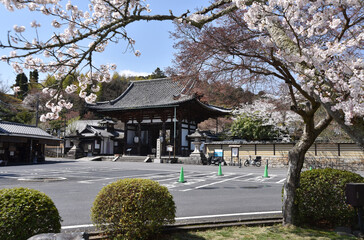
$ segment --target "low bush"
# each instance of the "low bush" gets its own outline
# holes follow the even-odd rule
[[[91,211],[91,216],[92,220],[100,229],[105,231],[109,236],[119,239],[147,239],[154,234],[158,233],[164,224],[174,223],[176,207],[172,196],[166,187],[160,185],[158,182],[146,179],[123,179],[110,184],[104,187],[98,194],[93,204]]]
[[[53,202],[47,195],[36,190],[24,188],[13,188],[9,189],[0,189],[0,240],[23,240],[40,233],[49,233],[47,232],[58,233],[61,229],[61,220],[58,211]]]
[[[350,226],[356,223],[356,210],[345,202],[346,197],[345,193],[346,183],[357,183],[364,182],[364,178],[355,173],[347,171],[327,168],[328,169],[316,169],[303,172],[300,179],[300,185],[296,192],[296,202],[298,209],[298,217],[297,219],[299,224],[320,227]]]

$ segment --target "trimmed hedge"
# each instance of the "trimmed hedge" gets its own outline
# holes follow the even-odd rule
[[[23,188],[13,188],[9,189],[0,189],[0,239],[3,240],[24,240],[38,234],[51,232],[58,233],[61,229],[61,218],[52,200],[45,194],[33,189]]]
[[[296,203],[298,207],[298,221],[300,225],[307,225],[321,227],[350,226],[354,225],[357,219],[355,209],[345,202],[346,197],[345,193],[346,183],[357,183],[364,182],[364,178],[358,174],[349,171],[326,168],[328,169],[316,169],[303,172],[300,179],[300,186],[296,191]]]
[[[146,179],[123,179],[110,184],[104,187],[98,194],[93,204],[91,211],[91,217],[96,226],[107,233],[111,238],[126,239],[147,239],[154,234],[159,232],[164,224],[170,224],[174,222],[176,209],[172,196],[166,187],[160,185],[158,182]]]

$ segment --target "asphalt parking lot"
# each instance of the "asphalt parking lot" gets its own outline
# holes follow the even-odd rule
[[[102,187],[119,179],[128,178],[145,178],[155,180],[167,187],[173,196],[177,207],[177,218],[182,219],[215,216],[225,216],[249,213],[276,212],[281,211],[281,190],[284,182],[287,169],[283,168],[268,169],[269,178],[264,178],[264,167],[252,167],[222,166],[222,176],[218,176],[218,166],[204,166],[173,164],[139,163],[125,162],[85,162],[60,159],[48,159],[46,164],[0,167],[0,188],[25,187],[36,189],[45,193],[54,201],[63,220],[62,224],[63,228],[71,228],[75,226],[82,226],[91,224],[90,215],[90,209],[94,199]],[[183,168],[185,184],[179,182],[182,166]]]

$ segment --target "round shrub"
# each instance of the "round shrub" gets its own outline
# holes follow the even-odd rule
[[[303,172],[300,179],[300,186],[296,191],[296,202],[298,209],[298,223],[302,225],[307,225],[321,227],[348,226],[354,225],[357,219],[355,209],[345,202],[346,197],[345,190],[347,183],[357,183],[364,182],[364,178],[355,173],[347,171],[327,168],[328,169],[316,169]]]
[[[101,229],[105,231],[111,237],[115,237],[119,239],[146,239],[152,235],[158,233],[164,224],[174,223],[176,207],[172,196],[166,187],[160,185],[158,182],[146,179],[123,179],[110,184],[104,187],[98,194],[93,204],[91,211],[91,217],[93,222]]]
[[[0,239],[5,240],[12,240],[16,239],[18,240],[27,239],[37,234],[44,233],[58,233],[61,229],[61,220],[58,211],[53,202],[48,196],[34,189],[20,188],[13,188],[9,189],[0,189]]]

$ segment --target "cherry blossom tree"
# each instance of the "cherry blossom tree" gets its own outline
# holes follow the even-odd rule
[[[364,123],[363,119],[364,109],[364,64],[363,60],[364,24],[364,9],[363,2],[359,0],[339,1],[286,1],[253,2],[248,8],[245,1],[235,0],[236,4],[242,9],[247,9],[244,19],[252,30],[267,32],[267,36],[261,38],[260,42],[268,48],[274,46],[277,50],[275,55],[279,62],[284,63],[297,77],[302,93],[304,91],[322,104],[328,112],[348,133],[363,149],[364,143]],[[295,209],[294,198],[286,195],[294,196],[294,192],[299,180],[299,174],[301,167],[301,161],[290,161],[289,170],[284,188],[284,222],[289,223],[295,223],[294,214]],[[291,149],[289,155],[294,154],[295,149]]]
[[[286,86],[278,91],[282,93],[278,97],[289,97],[291,104],[291,109],[302,118],[304,128],[301,138],[289,153],[289,166],[287,180],[284,193],[284,217],[285,223],[295,223],[294,218],[295,207],[294,203],[295,190],[298,185],[305,154],[315,140],[331,121],[332,115],[327,113],[318,121],[319,110],[323,99],[310,89],[305,88],[299,72],[292,68],[292,62],[281,57],[282,50],[272,41],[268,46],[265,40],[270,39],[270,33],[265,29],[251,29],[243,19],[249,10],[232,12],[227,18],[221,18],[216,24],[204,27],[201,31],[190,26],[177,25],[178,31],[173,35],[179,40],[175,46],[181,50],[176,56],[175,69],[179,69],[179,73],[183,76],[194,77],[201,80],[218,81],[228,80],[237,84],[255,83],[266,86],[269,82],[263,80],[269,79],[275,86],[280,86],[279,81]]]
[[[275,96],[264,95],[262,98],[256,100],[252,103],[247,103],[243,104],[233,112],[233,120],[238,120],[240,116],[248,118],[260,120],[262,128],[263,127],[267,126],[269,131],[277,133],[274,136],[274,140],[282,139],[286,135],[296,137],[297,132],[302,131],[301,127],[302,125],[302,118],[297,114],[289,109],[289,104],[283,100],[285,96],[282,96],[278,101]]]
[[[205,50],[213,44],[217,44],[221,48],[215,48],[215,52],[203,52],[189,68],[184,68],[191,72],[197,71],[205,74],[204,66],[217,73],[222,69],[228,69],[231,76],[242,74],[266,76],[284,80],[290,90],[290,94],[292,98],[292,109],[304,119],[305,129],[301,139],[289,153],[289,169],[285,186],[283,211],[285,223],[295,223],[294,215],[295,209],[294,202],[295,190],[298,185],[305,153],[322,130],[326,128],[333,117],[352,138],[363,148],[364,144],[364,135],[363,106],[364,101],[363,54],[363,6],[362,1],[273,1],[254,1],[234,0],[238,7],[245,11],[242,17],[245,21],[239,21],[241,17],[236,17],[231,20],[236,23],[234,28],[230,29],[231,34],[219,33],[219,29],[214,28],[213,36],[207,39],[200,38],[203,43],[199,46]],[[329,115],[315,126],[314,116],[321,104],[325,107]],[[189,30],[187,36],[195,36]],[[237,32],[241,36],[237,40]],[[221,78],[221,73],[215,75]],[[228,44],[232,42],[236,45]]]

